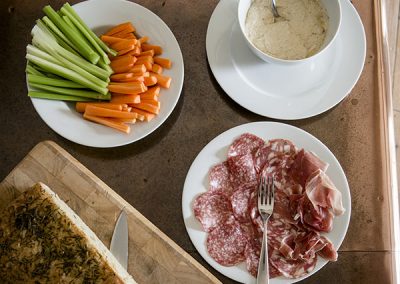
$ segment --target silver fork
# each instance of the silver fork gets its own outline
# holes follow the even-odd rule
[[[262,245],[258,269],[257,280],[257,284],[264,284],[269,283],[269,277],[268,256],[267,233],[267,228],[268,220],[273,213],[274,201],[274,189],[275,191],[274,182],[274,177],[268,177],[267,179],[262,175],[259,187],[258,198],[258,209],[263,222],[263,229],[264,229]]]
[[[274,17],[276,18],[280,17],[280,16],[277,10],[276,5],[276,0],[272,0],[271,2],[271,6],[273,14]]]

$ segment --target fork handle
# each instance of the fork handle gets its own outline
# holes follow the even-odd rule
[[[259,262],[257,278],[257,284],[265,284],[269,283],[269,274],[268,255],[267,234],[267,227],[268,219],[264,222],[264,231],[263,236],[262,245]]]

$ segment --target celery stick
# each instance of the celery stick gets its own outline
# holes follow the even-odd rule
[[[50,19],[65,35],[78,49],[80,54],[91,62],[91,63],[96,64],[100,57],[82,38],[79,34],[77,35],[62,19],[49,5],[48,5],[43,8],[43,10]]]
[[[43,84],[46,85],[55,86],[67,88],[85,88],[85,87],[79,84],[72,81],[61,79],[50,78],[45,76],[46,75],[34,74],[28,74],[28,82],[31,83]]]
[[[65,21],[70,23],[81,32],[95,49],[98,53],[104,60],[107,64],[111,63],[107,55],[103,50],[95,39],[89,34],[88,30],[83,27],[81,23],[64,7],[63,6],[60,10],[66,17]]]
[[[41,84],[33,83],[29,82],[29,85],[31,88],[38,89],[60,94],[73,96],[82,97],[104,100],[110,100],[111,98],[110,92],[106,95],[101,94],[96,92],[85,90],[76,89],[59,87]]]
[[[75,50],[56,33],[50,29],[49,29],[47,25],[46,26],[42,20],[37,20],[36,22],[38,27],[42,30],[54,37],[58,44],[62,46],[65,49],[75,54],[76,55],[80,56],[78,52]]]
[[[76,72],[59,65],[51,62],[44,59],[28,53],[25,58],[42,68],[50,72],[80,84],[88,88],[98,92],[104,95],[108,94],[108,88],[101,87]]]
[[[111,49],[94,33],[79,16],[75,11],[70,5],[69,3],[65,3],[63,6],[70,14],[70,15],[78,21],[84,29],[86,29],[88,33],[98,44],[105,52],[109,53],[114,56],[118,55],[117,54],[117,52]]]
[[[104,70],[109,74],[110,74],[110,75],[114,73],[114,72],[110,66],[108,65],[110,64],[105,63],[101,57],[99,61],[97,64],[100,68]]]
[[[28,74],[40,76],[45,76],[45,75],[33,67],[32,65],[28,64],[27,63],[26,70],[26,71]]]
[[[50,19],[46,16],[45,15],[42,19],[42,20],[51,31],[66,43],[72,48],[74,48],[74,44],[64,35]]]
[[[40,29],[40,27],[35,27],[32,31],[33,37],[32,42],[39,47],[52,55],[52,58],[43,58],[54,63],[70,68],[79,73],[80,73],[88,79],[101,86],[106,87],[109,80],[110,72],[103,69],[87,61],[81,57],[74,54],[66,50],[57,43],[55,39],[45,32]],[[37,56],[44,57],[38,54]],[[53,60],[58,59],[57,62]]]
[[[29,91],[28,94],[28,96],[33,98],[48,99],[53,100],[72,101],[82,101],[84,102],[89,101],[93,101],[93,99],[89,98],[80,97],[64,95],[51,93],[47,92],[33,91]]]

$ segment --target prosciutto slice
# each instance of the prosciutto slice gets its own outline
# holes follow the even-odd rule
[[[316,210],[320,207],[324,208],[331,209],[335,215],[342,215],[345,211],[345,210],[342,204],[342,197],[341,192],[337,190],[337,189],[326,173],[321,170],[317,170],[315,173],[310,176],[306,184],[305,189],[306,194],[308,198],[311,202]]]
[[[303,187],[305,187],[306,182],[309,177],[315,172],[319,170],[324,172],[328,169],[328,164],[319,159],[316,155],[311,152],[306,151],[302,148],[297,154],[296,159],[295,159],[290,171],[294,179]]]

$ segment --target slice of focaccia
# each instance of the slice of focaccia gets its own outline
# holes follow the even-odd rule
[[[39,183],[25,192],[11,203],[0,215],[0,275],[1,283],[136,283],[89,227],[49,188],[43,183]]]

